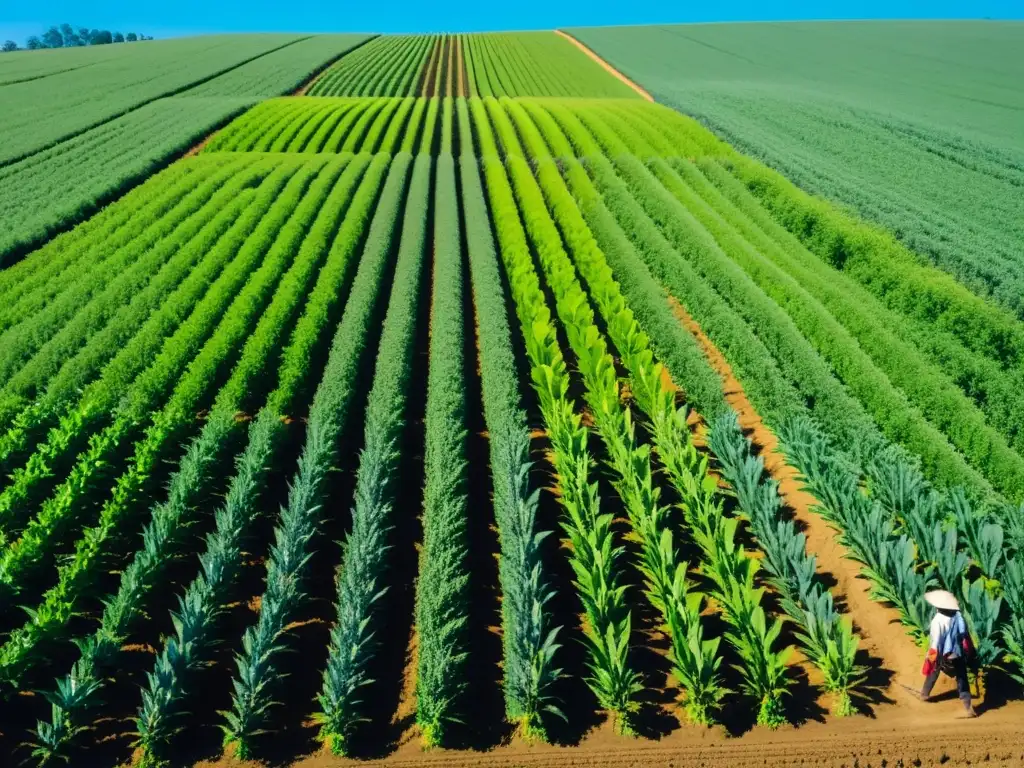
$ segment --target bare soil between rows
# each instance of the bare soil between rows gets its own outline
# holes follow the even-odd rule
[[[772,731],[757,729],[739,738],[729,738],[719,729],[681,728],[659,741],[635,740],[615,735],[608,723],[590,733],[578,746],[557,746],[516,741],[482,753],[439,749],[424,753],[415,740],[405,743],[392,755],[381,760],[359,761],[318,753],[291,763],[292,768],[330,768],[344,766],[486,766],[497,768],[520,766],[539,768],[573,766],[611,767],[658,766],[681,768],[688,766],[762,766],[789,765],[836,766],[959,766],[983,763],[991,765],[1024,765],[1024,706],[1007,707],[974,720],[951,719],[948,703],[959,709],[959,703],[954,700],[933,704],[937,711],[922,718],[898,707],[873,720],[863,716]],[[197,763],[196,768],[262,767],[265,763],[226,759]]]
[[[815,498],[802,489],[795,471],[785,463],[774,434],[764,425],[723,356],[678,302],[669,300],[677,317],[696,337],[722,381],[727,400],[739,412],[741,425],[764,457],[768,471],[778,482],[788,510],[807,537],[807,550],[817,557],[819,574],[828,582],[841,609],[853,619],[870,676],[856,699],[859,715],[840,719],[825,714],[830,702],[823,693],[817,702],[802,703],[805,716],[774,732],[758,726],[736,735],[729,723],[708,729],[679,722],[670,704],[662,712],[671,724],[662,737],[633,739],[616,735],[607,720],[583,734],[575,744],[563,745],[528,743],[513,735],[492,748],[422,751],[413,717],[414,641],[406,658],[405,685],[393,722],[405,725],[386,756],[369,761],[338,758],[323,751],[281,762],[239,761],[227,758],[197,762],[196,768],[262,767],[325,768],[360,765],[419,766],[487,766],[495,768],[600,767],[770,766],[795,765],[860,767],[953,765],[962,766],[978,764],[1024,766],[1024,701],[1007,699],[1020,691],[995,675],[990,689],[974,702],[980,718],[966,719],[952,680],[942,677],[929,703],[919,701],[913,692],[919,685],[922,654],[900,626],[896,611],[870,599],[868,584],[826,523],[813,510]],[[795,658],[814,683],[818,683],[814,669]],[[581,652],[566,646],[564,653]]]
[[[614,77],[628,86],[644,99],[650,102],[654,102],[655,100],[652,95],[613,66],[586,45],[571,35],[560,30],[555,30],[555,34],[560,36],[575,46]]]

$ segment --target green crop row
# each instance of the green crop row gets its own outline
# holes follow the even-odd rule
[[[48,480],[61,476],[94,427],[102,428],[101,434],[90,441],[89,450],[78,462],[79,472],[71,476],[53,498],[55,505],[63,507],[66,494],[84,491],[84,487],[103,465],[100,459],[152,409],[160,405],[176,378],[213,331],[230,302],[231,292],[244,284],[252,267],[262,258],[264,245],[289,216],[295,201],[300,198],[314,170],[309,169],[296,176],[287,196],[277,203],[277,216],[263,219],[228,268],[223,271],[185,322],[168,338],[164,333],[155,339],[159,353],[151,363],[144,358],[140,349],[131,345],[109,364],[103,375],[84,392],[78,405],[60,417],[59,425],[51,430],[46,440],[12,476],[12,482],[0,495],[0,516],[18,521],[30,507],[50,490]],[[252,216],[240,219],[236,226],[240,236],[234,243],[227,239],[220,240],[218,246],[228,249],[249,234],[239,224],[256,224],[259,206],[255,204]],[[263,191],[263,198],[270,202],[275,185],[270,183]],[[144,330],[137,338],[141,344],[153,338]],[[5,522],[5,535],[18,530]],[[9,548],[2,559],[15,557],[14,550]],[[128,373],[122,380],[109,373]],[[40,517],[50,516],[45,506]]]
[[[316,80],[308,94],[313,96],[419,96],[423,75],[429,67],[428,57],[434,57],[438,42],[438,35],[413,35],[378,37],[341,59]]]
[[[58,570],[58,582],[13,645],[10,640],[1,653],[5,677],[14,678],[23,673],[31,639],[50,634],[73,612],[78,601],[94,581],[105,558],[118,551],[131,530],[137,499],[144,497],[168,448],[187,438],[195,424],[194,413],[208,403],[226,377],[239,344],[247,339],[234,371],[214,405],[215,411],[245,408],[244,395],[259,393],[258,376],[288,318],[295,316],[295,295],[302,292],[322,257],[321,233],[314,220],[319,208],[333,193],[335,205],[325,208],[320,227],[332,228],[341,203],[347,200],[365,165],[349,166],[353,172],[346,175],[347,157],[322,170],[293,210],[295,216],[282,227],[273,241],[260,244],[266,257],[228,307],[216,329],[187,368],[162,410],[154,415],[141,440],[134,445],[134,455],[100,510],[98,522],[79,539],[72,561]],[[5,583],[17,590],[26,573],[48,554],[61,534],[81,512],[82,496],[96,480],[91,471],[104,463],[109,441],[131,430],[132,423],[120,417],[92,443],[86,462],[75,466],[64,491],[49,501],[16,543],[9,547],[1,564]],[[309,248],[299,248],[312,226],[313,238]],[[284,270],[295,251],[299,253],[288,270]],[[343,174],[342,184],[334,183]]]
[[[351,529],[345,541],[341,566],[337,574],[336,624],[332,627],[327,661],[314,719],[321,725],[318,737],[335,755],[348,753],[353,729],[363,719],[368,687],[373,683],[368,666],[375,657],[379,641],[378,612],[386,598],[391,532],[398,522],[393,517],[400,453],[399,444],[406,420],[415,347],[417,314],[428,233],[428,217],[431,188],[431,157],[421,153],[413,166],[388,310],[385,317],[365,416],[364,439],[356,481]]]
[[[196,172],[202,179],[215,168],[212,164],[183,163],[160,174],[125,197],[125,205],[110,207],[72,231],[59,236],[31,256],[0,272],[0,295],[4,302],[0,315],[0,326],[3,330],[41,308],[91,269],[99,253],[108,257],[129,242],[136,228],[130,225],[136,220],[153,221],[155,213],[166,210],[195,188]]]
[[[621,730],[629,727],[628,721],[639,685],[637,675],[628,662],[631,620],[619,574],[623,549],[612,540],[612,514],[601,512],[597,484],[590,479],[595,464],[587,448],[587,431],[568,394],[569,376],[547,303],[534,268],[518,206],[500,157],[482,103],[471,101],[478,145],[493,222],[531,367],[531,380],[536,390],[552,448],[551,460],[558,475],[559,500],[565,512],[561,524],[572,545],[570,563],[576,576],[576,588],[585,613],[584,631],[591,675],[586,681]]]
[[[182,201],[183,210],[168,212],[152,234],[143,234],[114,259],[110,259],[95,268],[96,279],[75,283],[43,309],[27,317],[2,336],[8,354],[4,359],[3,376],[6,382],[0,391],[0,423],[8,423],[15,412],[35,398],[41,389],[50,382],[65,363],[102,332],[106,332],[105,348],[111,355],[117,349],[107,328],[121,328],[121,334],[129,333],[135,326],[113,321],[130,298],[143,311],[155,309],[167,292],[177,286],[202,254],[196,249],[181,249],[180,244],[201,237],[218,238],[240,212],[239,200],[244,203],[267,172],[266,166],[257,165],[244,168],[228,166]]]
[[[387,168],[387,159],[379,157],[371,164],[344,217],[328,257],[282,359],[278,386],[249,430],[249,439],[217,519],[217,528],[201,560],[203,571],[182,596],[175,626],[178,633],[167,640],[152,679],[160,684],[146,693],[140,725],[149,744],[161,741],[161,716],[182,699],[180,672],[198,665],[227,593],[241,566],[242,547],[258,511],[256,504],[272,457],[279,449],[284,432],[280,417],[290,412],[310,372],[304,363],[329,324],[324,322],[332,307],[344,298],[354,266],[354,254]],[[102,669],[109,668],[145,608],[144,598],[156,588],[168,555],[178,549],[201,490],[209,476],[214,456],[242,403],[215,408],[201,434],[191,444],[172,479],[167,500],[156,507],[142,537],[143,545],[122,575],[118,592],[104,611],[99,629],[81,645],[82,654],[68,675],[58,679],[55,691],[51,694],[51,719],[36,726],[37,757],[49,759],[66,751],[73,738],[85,727],[84,717],[99,704],[98,694],[104,684]],[[368,160],[357,159],[354,168]],[[311,240],[302,247],[315,247]]]
[[[469,603],[466,415],[463,298],[464,284],[456,174],[449,141],[449,153],[442,152],[437,161],[434,201],[433,266],[426,417],[425,482],[423,509],[423,538],[416,598],[416,624],[418,637],[417,720],[425,747],[443,744],[448,724],[457,720],[463,707],[460,699],[467,685],[467,632]],[[446,99],[446,124],[451,133],[451,101]]]
[[[204,150],[205,154],[232,152],[286,152],[291,153],[380,152],[395,153],[400,143],[406,144],[406,151],[414,147],[424,110],[430,107],[424,100],[409,97],[371,99],[313,98],[268,100],[226,127]]]
[[[292,412],[313,374],[307,363],[312,351],[322,345],[338,305],[343,303],[355,270],[356,254],[388,169],[388,158],[379,155],[370,163],[330,247],[330,252],[303,313],[282,356],[277,387],[250,428],[249,441],[238,462],[238,471],[231,483],[223,509],[216,517],[217,527],[202,558],[203,572],[191,583],[182,597],[174,625],[177,631],[166,640],[149,679],[137,720],[145,752],[150,758],[164,754],[176,729],[175,722],[189,693],[187,674],[199,668],[207,657],[219,619],[240,571],[243,545],[258,514],[257,500],[265,485],[271,458],[279,453],[285,433],[280,422],[283,415]]]
[[[339,436],[347,421],[355,379],[366,344],[366,336],[392,249],[405,192],[409,156],[398,155],[393,162],[372,222],[346,311],[336,333],[323,377],[315,394],[308,421],[306,440],[286,506],[282,509],[268,563],[266,589],[261,598],[261,610],[257,624],[246,631],[237,663],[232,710],[226,714],[225,737],[244,756],[251,748],[253,738],[260,732],[273,705],[274,685],[279,679],[273,652],[284,647],[284,631],[303,596],[303,578],[307,573],[311,542],[316,530],[324,492],[323,483],[335,460]],[[159,740],[154,739],[153,752],[160,748]]]
[[[676,411],[673,392],[667,388],[643,332],[636,323],[604,257],[559,175],[536,128],[513,104],[504,105],[516,117],[520,134],[535,160],[538,180],[582,275],[588,282],[591,296],[602,312],[609,334],[629,372],[631,388],[651,424],[651,432],[660,457],[683,503],[684,514],[705,557],[701,570],[712,578],[715,596],[735,631],[727,636],[742,660],[747,691],[761,703],[758,721],[774,726],[782,722],[780,697],[788,687],[784,675],[786,652],[776,653],[770,649],[782,626],[778,619],[770,628],[759,605],[761,592],[753,588],[754,562],[742,549],[731,545],[736,522],[723,518],[720,501],[715,501],[715,481],[708,476],[706,460],[699,460],[686,425],[686,410]],[[648,581],[652,602],[659,608],[672,634],[676,669],[683,680],[692,682],[687,691],[687,710],[693,719],[706,723],[715,704],[726,692],[714,673],[719,663],[716,641],[704,642],[694,624],[698,622],[699,598],[686,595],[686,566],[679,562],[664,513],[655,508],[645,510],[634,492],[623,498],[644,551],[643,571]],[[594,203],[593,190],[585,174],[569,174],[574,193],[585,198],[590,191],[589,219],[602,220],[615,232],[610,213]],[[641,453],[606,439],[614,463],[649,477],[650,469],[642,470]],[[705,360],[695,376],[689,369],[682,372],[683,381],[715,378]],[[634,283],[628,286],[630,300],[652,298]],[[708,403],[724,409],[719,387],[716,398]],[[595,408],[595,419],[600,427],[603,417]]]
[[[566,39],[551,32],[519,32],[463,35],[463,49],[471,86],[470,95],[484,97],[521,96],[636,98],[636,94],[631,88],[612,76]]]
[[[552,663],[560,647],[556,641],[560,628],[552,626],[547,604],[553,595],[546,578],[541,545],[550,532],[537,530],[538,491],[530,492],[530,436],[525,414],[520,407],[519,380],[495,249],[479,170],[471,140],[471,127],[465,101],[456,103],[462,143],[460,166],[463,210],[479,346],[484,415],[489,437],[494,512],[499,532],[501,552],[499,578],[502,594],[502,611],[505,711],[507,718],[526,738],[545,737],[541,715],[546,711],[558,711],[550,697],[550,688],[558,674]]]
[[[113,323],[96,335],[47,383],[45,393],[19,413],[11,426],[0,438],[0,461],[13,473],[14,485],[4,490],[5,495],[20,482],[30,481],[33,464],[45,475],[53,473],[54,461],[61,463],[80,446],[88,425],[101,425],[137,376],[196,307],[218,300],[216,294],[207,294],[211,285],[236,277],[220,277],[227,266],[239,262],[230,275],[243,274],[252,257],[251,249],[240,252],[241,246],[256,229],[260,221],[298,166],[288,165],[271,171],[252,201],[219,238],[216,231],[205,231],[182,247],[194,255],[207,254],[160,307],[139,325],[120,325],[122,332],[135,333],[122,347],[113,350],[106,346],[117,327]],[[55,422],[57,431],[36,451],[37,442]],[[0,499],[0,508],[6,509],[8,503],[4,494]],[[34,450],[24,468],[18,463]]]

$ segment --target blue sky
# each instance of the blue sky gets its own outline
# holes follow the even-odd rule
[[[245,3],[222,0],[178,0],[172,3],[140,3],[135,0],[96,0],[90,3],[43,0],[28,2],[10,1],[0,7],[0,39],[14,38],[20,44],[29,35],[65,21],[76,27],[82,26],[140,32],[163,38],[197,33],[279,31],[312,32],[347,31],[399,32],[503,30],[585,25],[833,18],[1024,18],[1024,3],[1019,0],[979,0],[975,2],[944,0],[868,0],[836,2],[817,0],[733,0],[723,3],[694,3],[642,0],[372,0],[320,2],[309,1],[249,0]]]

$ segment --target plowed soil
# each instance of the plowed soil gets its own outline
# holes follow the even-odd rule
[[[571,745],[528,744],[514,737],[491,749],[422,751],[413,719],[414,650],[407,654],[405,681],[394,723],[403,723],[403,732],[385,756],[370,760],[342,759],[323,752],[272,764],[294,768],[324,768],[361,765],[514,768],[616,768],[710,766],[774,766],[793,765],[858,767],[999,765],[1024,766],[1024,701],[1007,699],[1007,694],[1019,698],[1019,687],[995,676],[992,687],[973,700],[980,718],[966,719],[952,680],[941,678],[929,703],[921,702],[914,693],[921,681],[922,654],[900,626],[896,612],[869,598],[867,582],[826,523],[813,510],[816,500],[802,489],[794,470],[785,464],[773,434],[765,426],[722,355],[678,302],[669,300],[678,319],[695,335],[722,381],[728,402],[740,413],[741,426],[763,454],[767,469],[778,481],[789,512],[806,535],[808,551],[817,557],[819,574],[830,584],[840,609],[852,618],[860,641],[862,663],[869,667],[868,680],[856,700],[859,715],[839,719],[826,714],[830,703],[824,694],[815,705],[801,708],[801,722],[772,731],[757,726],[737,735],[735,727],[702,728],[676,722],[661,739],[632,739],[616,735],[607,721]],[[266,764],[223,759],[196,763],[196,768],[260,767]],[[804,666],[812,683],[817,682],[813,669],[798,658],[793,662]],[[562,653],[580,652],[567,645]]]

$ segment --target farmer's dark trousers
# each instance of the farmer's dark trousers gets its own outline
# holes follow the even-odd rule
[[[971,695],[966,665],[962,657],[957,657],[950,659],[944,659],[941,663],[937,663],[932,671],[925,679],[921,693],[926,699],[930,694],[941,672],[945,672],[956,679],[958,694],[966,709],[971,706]]]

